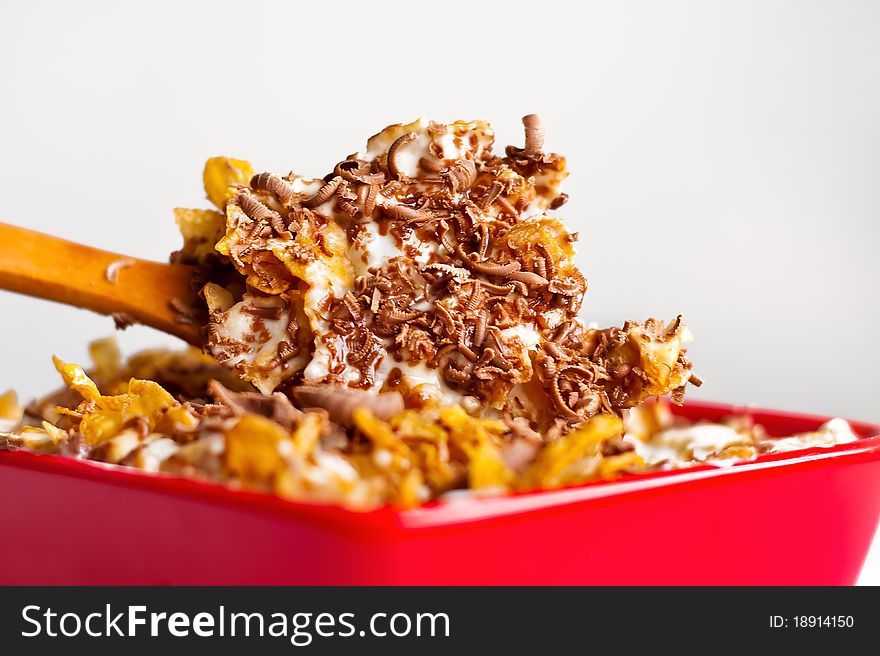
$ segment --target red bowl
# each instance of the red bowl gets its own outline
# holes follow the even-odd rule
[[[869,548],[880,516],[880,427],[851,422],[861,439],[854,443],[766,456],[730,467],[701,466],[685,470],[636,475],[557,490],[438,503],[402,512],[387,508],[364,513],[336,507],[294,502],[223,486],[60,457],[0,451],[0,523],[4,556],[0,561],[0,584],[282,584],[305,585],[381,584],[854,584]],[[675,413],[694,419],[714,420],[732,413],[751,415],[774,436],[814,429],[827,418],[691,402]]]

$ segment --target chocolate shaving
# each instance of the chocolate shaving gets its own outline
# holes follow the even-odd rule
[[[545,381],[550,380],[555,376],[557,371],[556,362],[553,357],[545,355],[539,355],[536,359],[542,377]]]
[[[360,323],[364,317],[362,310],[359,303],[353,293],[349,291],[343,296],[343,302],[351,315],[353,320],[357,323]]]
[[[300,351],[298,344],[286,341],[282,341],[278,343],[277,353],[279,360],[283,365],[298,355]]]
[[[535,258],[533,265],[536,273],[546,280],[548,279],[547,270],[547,266],[546,261],[544,257],[539,256]]]
[[[493,356],[491,360],[492,364],[500,368],[504,371],[508,371],[512,368],[512,364],[508,361],[504,354],[505,348],[500,337],[500,330],[496,327],[492,326],[487,329],[487,336],[493,345]]]
[[[519,213],[517,211],[504,196],[498,196],[495,200],[501,207],[504,213],[508,214],[512,217],[518,217]]]
[[[682,323],[682,316],[680,313],[670,324],[666,330],[665,338],[668,339],[673,337],[678,331]],[[646,320],[646,328],[648,323]],[[647,321],[651,321],[650,319]]]
[[[433,357],[430,360],[430,365],[435,367],[439,366],[447,355],[457,350],[457,344],[453,344],[447,343],[437,350]]]
[[[328,385],[302,385],[292,388],[291,393],[294,401],[302,408],[321,408],[326,410],[331,420],[345,426],[353,426],[353,412],[359,408],[366,408],[376,417],[386,421],[404,410],[403,396],[397,392],[376,393]]]
[[[612,379],[619,380],[624,378],[631,373],[632,367],[628,363],[620,362],[608,368],[608,372]]]
[[[436,355],[436,348],[431,337],[426,331],[419,328],[415,328],[410,324],[403,324],[398,335],[395,339],[396,343],[402,345],[406,350],[410,360],[423,361],[429,361]]]
[[[557,343],[553,341],[545,341],[542,345],[544,350],[550,355],[557,360],[562,360],[566,358],[565,354]]]
[[[588,418],[597,413],[602,405],[599,391],[595,386],[595,372],[583,366],[577,365],[566,365],[557,370],[551,381],[551,397],[556,407],[567,419],[576,421]]]
[[[449,240],[449,234],[451,230],[450,226],[445,220],[441,220],[438,224],[438,237],[442,245],[451,253],[456,253],[456,245]]]
[[[284,427],[288,431],[293,430],[302,418],[302,412],[296,409],[285,394],[276,392],[269,396],[256,392],[233,392],[216,380],[211,380],[208,384],[208,390],[214,399],[220,404],[228,408],[236,415],[241,415],[247,413],[257,414],[268,418]]]
[[[560,369],[559,374],[561,375],[570,372],[580,376],[587,381],[593,381],[595,378],[595,372],[581,365],[569,365]]]
[[[354,217],[359,213],[359,208],[350,200],[340,194],[337,198],[337,203],[340,210],[341,210],[350,217]]]
[[[363,203],[363,215],[367,218],[371,217],[375,209],[378,195],[378,184],[373,183],[366,186],[367,191]]]
[[[420,312],[407,312],[394,308],[383,316],[388,321],[394,323],[399,323],[413,320],[420,316]]]
[[[236,202],[245,214],[254,221],[269,221],[273,214],[278,215],[246,191],[242,191],[236,198]]]
[[[380,192],[385,196],[391,196],[395,194],[402,187],[402,183],[396,180],[392,180],[387,182],[381,187]]]
[[[489,228],[485,223],[481,223],[478,228],[480,232],[480,244],[477,253],[478,260],[484,260],[489,249],[490,239]]]
[[[540,254],[546,268],[546,272],[540,274],[549,280],[556,278],[557,271],[554,260],[547,247],[544,243],[538,242],[536,248]]]
[[[504,188],[503,184],[496,180],[495,179],[487,190],[486,193],[480,201],[481,208],[486,209],[497,199]]]
[[[388,169],[394,179],[400,180],[404,177],[398,167],[397,157],[398,151],[416,138],[417,134],[414,132],[410,132],[401,136],[394,141],[390,147],[387,155]]]
[[[572,420],[580,420],[580,415],[571,408],[563,397],[559,385],[559,371],[552,379],[551,386],[551,397],[555,407],[565,418]]]
[[[434,159],[423,157],[418,162],[420,168],[430,173],[438,173],[447,167],[444,160],[440,159]]]
[[[462,283],[468,282],[471,278],[470,272],[465,269],[451,265],[440,263],[433,263],[425,266],[422,270],[427,271],[435,270],[456,280]]]
[[[431,213],[404,205],[385,205],[381,206],[384,213],[390,218],[394,220],[407,221],[419,221],[430,220],[433,216]]]
[[[379,310],[380,303],[381,297],[381,292],[378,287],[373,289],[370,304],[370,311],[375,315]]]
[[[498,285],[484,281],[481,282],[483,287],[488,293],[497,294],[505,296],[511,293],[518,293],[524,296],[528,295],[528,289],[524,283],[520,281],[512,281],[504,285]]]
[[[484,367],[477,368],[474,373],[475,377],[481,380],[488,381],[495,380],[506,374],[508,370],[493,366],[482,366]],[[492,351],[492,349],[487,349],[487,351]]]
[[[440,319],[448,336],[452,337],[456,335],[457,331],[455,320],[449,310],[441,303],[437,303],[435,309],[436,314]]]
[[[523,282],[530,287],[535,288],[546,286],[549,284],[547,279],[535,273],[524,271],[515,271],[507,275],[509,279]]]
[[[277,320],[281,318],[284,309],[278,305],[273,305],[243,304],[240,312],[264,319]]]
[[[347,359],[349,363],[356,364],[360,364],[366,361],[367,359],[374,351],[378,345],[374,336],[368,329],[361,329],[358,334],[363,336],[360,346],[355,351],[350,352]]]
[[[479,280],[474,280],[470,297],[468,301],[468,312],[474,313],[480,307],[482,299],[481,294],[481,284]]]
[[[337,189],[342,181],[342,177],[338,176],[327,182],[316,192],[311,196],[302,200],[301,203],[304,207],[311,209],[320,206],[329,200],[336,193]]]
[[[115,324],[116,329],[120,330],[124,330],[136,323],[136,320],[126,313],[122,312],[113,312],[111,316]]]
[[[289,239],[290,235],[287,231],[287,227],[278,213],[270,209],[265,205],[247,192],[243,191],[236,198],[236,202],[245,214],[257,223],[265,221],[281,236]],[[259,227],[255,225],[255,230]]]
[[[459,369],[451,362],[447,362],[443,370],[444,377],[449,381],[461,385],[465,385],[471,381],[473,374],[473,365],[470,365],[471,368]]]
[[[559,326],[552,336],[552,340],[558,344],[563,343],[573,329],[575,324],[570,322],[568,322]]]
[[[567,296],[577,296],[581,293],[582,287],[576,280],[570,278],[565,281],[557,280],[550,281],[548,289],[552,293]]]
[[[503,263],[489,261],[477,262],[475,255],[464,257],[463,260],[464,264],[471,270],[484,275],[499,277],[500,276],[506,276],[521,269],[521,263],[515,260],[509,262]]]
[[[474,362],[478,362],[479,356],[471,349],[460,339],[457,344],[457,348],[469,361]]]
[[[521,119],[525,129],[525,143],[524,154],[529,157],[534,156],[542,152],[544,140],[544,129],[543,122],[537,114],[528,114]]]
[[[550,209],[553,210],[559,209],[562,206],[569,200],[569,196],[565,193],[561,193],[552,200],[550,204]]]
[[[473,338],[473,342],[474,346],[479,347],[481,346],[485,337],[487,326],[487,317],[485,311],[481,311],[477,316],[474,329]]]
[[[483,348],[477,363],[477,367],[483,367],[493,360],[495,357],[495,350],[489,347],[485,347],[487,348]]]
[[[370,163],[361,160],[349,159],[341,162],[334,168],[334,175],[338,176],[351,183],[364,182],[363,177],[369,173],[370,167]]]
[[[254,176],[251,181],[250,185],[252,189],[267,191],[277,196],[282,202],[286,202],[294,193],[293,186],[279,176],[269,172],[263,172]]]
[[[468,158],[464,158],[455,161],[450,167],[443,172],[442,177],[453,194],[466,192],[473,184],[477,175],[476,165],[472,159]]]

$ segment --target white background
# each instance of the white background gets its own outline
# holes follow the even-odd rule
[[[206,206],[200,186],[201,165],[208,156],[224,154],[250,159],[258,169],[319,175],[385,125],[425,115],[439,120],[486,118],[494,123],[500,144],[521,143],[520,115],[536,111],[545,117],[549,148],[567,155],[572,172],[562,216],[581,236],[581,261],[590,283],[584,316],[603,325],[683,312],[697,339],[689,353],[706,385],[688,396],[880,421],[875,391],[880,317],[876,288],[880,271],[880,2],[762,2],[444,3],[221,2],[59,3],[0,0],[0,219],[135,256],[162,259],[180,243],[170,214],[173,206]],[[0,388],[16,386],[26,398],[57,385],[49,355],[83,362],[86,342],[112,331],[110,319],[0,292]],[[174,341],[149,329],[132,328],[120,337],[125,351]],[[861,580],[880,583],[880,548],[876,546]]]

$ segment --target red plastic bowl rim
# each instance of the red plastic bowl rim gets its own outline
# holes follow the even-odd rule
[[[0,465],[8,464],[22,468],[203,501],[236,506],[247,511],[260,511],[313,520],[327,527],[349,532],[355,526],[361,530],[413,529],[437,527],[488,519],[591,500],[605,498],[708,478],[784,467],[805,462],[827,460],[872,460],[880,458],[880,426],[856,421],[849,421],[854,430],[864,436],[854,442],[827,447],[816,447],[790,452],[766,454],[751,460],[720,467],[708,464],[681,469],[623,475],[613,480],[592,481],[562,488],[434,501],[416,508],[402,510],[387,506],[367,511],[354,510],[337,505],[283,499],[272,494],[236,488],[221,483],[160,473],[145,472],[139,469],[79,459],[19,451],[0,451]],[[809,421],[819,424],[829,419],[824,417],[721,404],[700,402],[688,405],[694,410],[752,415],[758,420],[763,415]]]

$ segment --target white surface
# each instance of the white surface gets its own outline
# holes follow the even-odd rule
[[[689,353],[707,384],[690,397],[755,403],[780,408],[880,421],[873,385],[878,364],[880,191],[880,2],[828,2],[460,3],[280,3],[241,2],[59,3],[0,0],[0,180],[0,219],[138,256],[162,259],[179,244],[170,212],[173,206],[205,206],[199,179],[203,160],[218,153],[246,157],[259,168],[319,175],[385,125],[427,114],[441,119],[486,118],[493,122],[501,144],[521,141],[520,115],[539,111],[547,121],[548,145],[570,157],[569,201],[560,214],[581,233],[581,259],[590,280],[586,317],[603,325],[654,315],[669,319],[681,310],[697,338]],[[0,388],[15,386],[28,396],[57,384],[49,354],[82,362],[87,341],[112,331],[109,319],[0,292],[2,326]],[[127,351],[172,341],[147,329],[132,329],[121,336]],[[875,547],[862,581],[880,584],[880,549]]]

